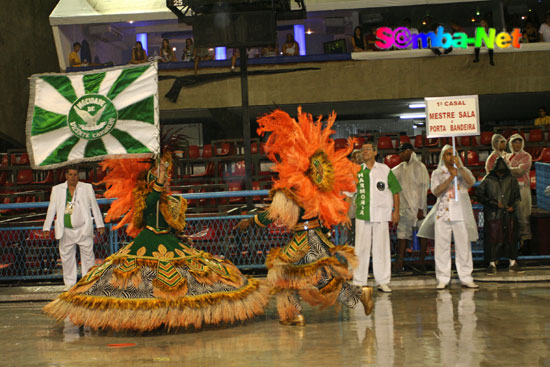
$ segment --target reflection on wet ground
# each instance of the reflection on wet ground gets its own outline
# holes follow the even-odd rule
[[[56,323],[41,313],[42,303],[0,303],[0,318],[2,329],[0,344],[1,366],[94,366],[98,365],[145,366],[179,365],[206,366],[484,366],[550,366],[550,284],[485,285],[480,291],[456,288],[443,291],[428,289],[397,290],[390,294],[376,294],[374,314],[367,317],[362,312],[362,307],[355,310],[330,308],[320,311],[305,307],[307,325],[303,327],[280,326],[272,304],[266,315],[243,325],[211,328],[196,332],[186,331],[159,332],[143,335],[91,331],[73,326],[69,323]]]

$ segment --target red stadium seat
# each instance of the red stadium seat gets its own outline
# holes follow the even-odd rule
[[[14,165],[28,165],[30,164],[28,154],[26,153],[13,154],[12,152],[11,157],[11,164]]]
[[[424,145],[424,140],[422,135],[416,135],[414,141],[414,147],[417,148],[422,148]]]
[[[378,150],[387,149],[394,149],[392,140],[390,136],[380,136],[378,140]]]
[[[400,135],[399,142],[401,144],[407,143],[411,143],[411,142],[410,138],[406,135]]]
[[[534,170],[530,170],[529,174],[530,180],[530,185],[531,189],[536,189],[536,171]]]
[[[259,143],[255,142],[252,142],[251,145],[250,150],[251,148],[251,154],[257,154],[259,150],[258,147]]]
[[[348,147],[348,143],[347,139],[339,138],[334,140],[335,144],[334,145],[334,149],[337,150],[345,149]]]
[[[211,144],[207,144],[203,146],[202,153],[202,158],[211,158],[213,155],[212,146]]]
[[[529,134],[529,142],[533,143],[536,142],[542,142],[544,139],[544,134],[542,130],[540,129],[532,129]]]
[[[32,183],[33,181],[33,173],[31,169],[26,169],[22,170],[18,170],[16,180],[16,184],[19,185],[27,185]]]
[[[365,141],[365,138],[363,137],[356,137],[356,140],[354,144],[354,149],[361,149]]]
[[[234,167],[234,171],[232,175],[235,176],[245,176],[246,172],[246,168],[245,161],[243,160],[241,161],[235,162]]]
[[[550,163],[550,148],[548,147],[544,147],[542,150],[542,151],[538,157],[532,160],[534,161],[548,163]]]
[[[481,134],[480,141],[481,145],[491,145],[492,135],[493,137],[493,132],[487,131],[483,131],[485,132],[481,132]]]
[[[9,159],[8,154],[2,154],[1,165],[4,166],[8,166],[9,164]]]
[[[393,168],[402,162],[399,155],[395,154],[389,154],[391,155],[387,155],[384,160],[384,163],[391,168]]]
[[[460,146],[466,147],[471,146],[476,146],[478,145],[475,136],[463,136],[459,138],[459,142]]]
[[[188,148],[188,158],[192,159],[196,159],[199,158],[200,154],[199,147],[196,145],[190,145]]]
[[[484,164],[479,161],[479,154],[475,151],[471,150],[467,152],[467,165],[470,166],[477,166],[482,165]],[[463,150],[460,154],[463,161],[466,165],[465,153]]]
[[[222,142],[220,145],[216,146],[216,152],[215,152],[217,156],[231,155],[234,154],[234,147],[233,143],[227,142]]]

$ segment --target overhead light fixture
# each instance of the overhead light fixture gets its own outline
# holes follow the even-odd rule
[[[426,118],[426,114],[424,113],[404,113],[406,114],[402,114],[398,117],[401,119],[419,119]]]
[[[407,106],[411,109],[416,109],[425,108],[426,106],[426,104],[424,103],[412,103]]]
[[[127,22],[130,24],[133,24],[134,22],[135,21],[131,20]]]
[[[309,35],[310,35],[314,32],[309,28],[308,29],[305,33]]]

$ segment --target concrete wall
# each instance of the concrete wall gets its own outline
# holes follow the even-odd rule
[[[1,5],[2,9],[0,17],[0,82],[0,135],[4,142],[1,147],[24,147],[25,139],[25,126],[29,94],[29,83],[27,78],[32,74],[47,72],[59,72],[56,52],[52,33],[48,18],[49,15],[57,3],[57,0],[2,0]]]
[[[422,98],[432,96],[537,92],[550,90],[550,51],[500,53],[495,55],[496,66],[489,66],[487,54],[481,54],[481,62],[476,64],[472,63],[473,55],[467,55],[360,61],[348,61],[250,67],[250,70],[315,67],[320,69],[315,70],[273,75],[251,76],[249,80],[250,105],[263,105],[347,101]],[[238,75],[234,78],[219,82],[183,88],[176,104],[163,97],[172,86],[173,80],[164,80],[159,82],[160,110],[172,110],[231,107],[240,106],[240,81]],[[192,75],[191,69],[177,71],[161,71],[160,75]],[[221,69],[201,69],[199,73],[228,72],[227,68]]]

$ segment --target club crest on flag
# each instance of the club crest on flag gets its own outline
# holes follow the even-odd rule
[[[27,122],[27,146],[33,169],[49,169],[75,163],[100,160],[113,156],[148,156],[159,152],[158,88],[157,65],[154,63],[140,66],[126,66],[89,71],[61,74],[50,74],[32,75],[31,80],[31,91]]]

